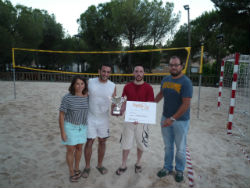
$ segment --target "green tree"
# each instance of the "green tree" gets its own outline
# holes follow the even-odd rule
[[[63,70],[67,70],[67,66],[71,66],[73,62],[74,63],[78,65],[78,72],[82,72],[84,70],[79,68],[81,64],[83,69],[84,62],[86,62],[86,54],[58,54],[60,60],[58,63],[58,68],[60,68]],[[85,42],[80,38],[76,36],[70,37],[69,35],[68,37],[62,40],[60,49],[64,51],[85,51],[87,50],[87,46]]]
[[[133,67],[138,64],[143,65],[144,68],[146,72],[151,72],[152,65],[153,63],[154,67],[158,66],[160,64],[161,54],[160,52],[145,52],[141,53],[127,53],[121,54],[121,61],[115,63],[121,68],[121,69],[127,71],[125,72],[129,73],[133,72],[129,69],[128,68],[128,63],[130,57],[131,59],[131,66]],[[135,47],[135,50],[142,50],[149,49],[153,49],[153,46],[151,45],[143,45],[145,46],[141,46]],[[128,48],[124,50],[130,50]]]
[[[222,27],[222,23],[220,19],[219,18],[219,12],[216,10],[208,12],[205,12],[200,16],[190,22],[191,30],[191,41],[192,46],[191,51],[191,57],[192,61],[195,61],[195,57],[199,56],[202,42],[204,45],[205,52],[207,53],[210,58],[217,59],[221,58],[226,55],[226,48],[224,48],[225,45],[218,43],[217,38],[218,35],[221,34]],[[187,24],[183,24],[175,35],[173,40],[168,47],[181,47],[186,46],[188,39],[188,29]],[[220,60],[214,65],[217,67],[217,73],[219,73],[220,64]],[[205,60],[204,63],[208,63]],[[216,71],[213,72],[215,75]]]
[[[30,48],[38,48],[39,44],[43,41],[42,34],[42,21],[41,12],[37,9],[33,10],[24,6],[20,5],[17,5],[16,8],[18,14],[16,23],[15,28],[15,47]]]
[[[151,13],[150,8],[150,3],[146,0],[115,0],[117,1],[112,1],[114,2],[113,13],[113,17],[115,21],[115,23],[119,24],[121,33],[121,36],[124,41],[128,43],[129,49],[132,50],[134,49],[135,45],[139,46],[148,41],[148,37],[150,20]]]
[[[209,12],[205,12],[200,16],[194,20],[190,22],[191,28],[191,37],[192,45],[191,56],[192,58],[195,54],[199,53],[202,39],[204,40],[205,49],[208,54],[214,58],[216,57],[218,50],[217,46],[216,37],[220,33],[221,27],[221,23],[219,19],[218,18],[218,11],[211,11]],[[168,47],[182,47],[186,46],[188,39],[188,29],[187,24],[183,24],[180,28],[175,35],[173,39]]]
[[[133,50],[137,47],[141,47],[152,42],[152,48],[156,48],[156,45],[160,43],[161,39],[171,32],[179,20],[179,15],[173,15],[173,3],[166,3],[165,8],[162,1],[156,0],[150,2],[146,0],[114,0],[113,15],[116,24],[120,26],[121,36],[122,40],[128,44],[129,50]],[[127,64],[126,69],[127,72],[131,72],[133,62],[132,55],[129,55]],[[157,65],[152,62],[153,55],[149,64],[149,70],[150,70]]]
[[[43,39],[39,46],[39,49],[50,50],[60,50],[62,46],[62,40],[64,36],[62,25],[56,22],[54,14],[50,15],[46,12],[48,11],[43,11],[43,26],[42,30],[43,35]],[[53,65],[61,64],[59,63],[61,59],[55,54],[45,53],[39,53],[39,58],[40,64],[41,64],[46,68],[51,69],[55,66]]]
[[[89,47],[89,50],[114,50],[120,48],[120,39],[119,37],[120,35],[118,26],[115,25],[113,20],[112,17],[112,13],[111,8],[113,3],[111,1],[110,3],[100,4],[96,8],[95,6],[91,6],[82,14],[81,15],[79,20],[78,18],[78,22],[80,26],[80,31],[79,36],[82,37]]]
[[[120,49],[121,47],[119,28],[114,22],[112,18],[112,12],[111,7],[113,6],[113,2],[109,2],[111,3],[99,4],[98,7],[92,6],[87,9],[83,14],[82,13],[78,22],[80,26],[80,32],[78,36],[83,39],[88,47],[88,50],[93,51],[116,50]],[[90,71],[97,71],[101,62],[108,62],[112,64],[115,60],[111,54],[106,55],[100,54],[91,54],[87,56],[87,61],[90,65]]]
[[[14,41],[13,35],[16,18],[16,11],[15,9],[10,2],[11,1],[4,1],[0,0],[0,46],[0,71],[5,71],[6,69],[6,65],[11,63],[11,51],[12,45]]]
[[[226,46],[228,51],[233,52],[237,51],[237,52],[249,54],[250,50],[250,31],[249,33],[250,27],[250,1],[248,0],[211,0],[219,11],[219,17],[222,23],[222,32],[224,33]]]
[[[166,2],[165,7],[164,8],[163,3],[162,1],[155,0],[151,2],[150,7],[151,15],[149,27],[148,38],[147,40],[152,41],[153,48],[154,47],[159,43],[160,43],[162,38],[166,37],[166,35],[171,34],[172,34],[175,27],[179,20],[180,15],[179,14],[175,15],[173,12],[174,4],[172,3]]]
[[[152,48],[156,48],[156,45],[161,43],[161,39],[165,37],[169,34],[172,34],[174,29],[176,25],[179,21],[179,14],[177,15],[176,16],[173,12],[174,4],[172,3],[166,2],[165,7],[163,7],[163,2],[161,1],[155,0],[151,2],[150,11],[151,9],[151,17],[149,27],[149,31],[147,40],[151,42],[152,40]],[[153,52],[151,56],[150,56],[149,67],[149,72],[151,72],[152,68],[159,64],[159,61],[156,65],[153,60],[155,55]]]
[[[63,30],[61,24],[57,23],[53,14],[51,15],[45,10],[34,9],[21,5],[13,6],[10,1],[6,0],[0,0],[0,68],[1,72],[6,70],[6,64],[10,64],[12,60],[11,52],[11,48],[15,47],[22,48],[26,48],[50,50],[79,50],[85,48],[86,51],[86,46],[85,42],[74,37],[69,37],[65,38]],[[30,65],[33,61],[37,67],[49,68],[50,69],[65,67],[73,62],[79,63],[78,62],[82,63],[83,60],[81,60],[75,55],[58,54],[48,53],[29,52],[21,51],[15,51],[15,59],[17,65]]]
[[[17,14],[17,18],[15,26],[14,36],[15,38],[15,42],[14,47],[25,48],[39,49],[52,50],[56,50],[60,49],[61,42],[64,35],[61,24],[56,23],[54,15],[49,15],[47,11],[43,10],[28,8],[21,5],[17,5],[16,8]],[[56,54],[42,53],[36,53],[20,52],[16,61],[18,65],[30,65],[34,59],[37,66],[42,66],[50,69],[55,67],[61,59]]]

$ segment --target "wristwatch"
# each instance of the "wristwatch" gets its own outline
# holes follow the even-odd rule
[[[170,119],[170,120],[175,121],[177,120],[175,118],[171,116]]]

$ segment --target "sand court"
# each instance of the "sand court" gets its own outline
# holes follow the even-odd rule
[[[123,125],[124,117],[111,117],[110,134],[111,135],[107,142],[107,148],[104,162],[104,166],[110,171],[105,175],[101,175],[96,168],[97,160],[97,141],[93,147],[93,153],[91,163],[92,166],[89,178],[85,179],[81,178],[78,183],[70,183],[67,165],[65,159],[66,148],[61,143],[60,132],[58,122],[58,111],[61,99],[68,91],[69,83],[41,82],[16,82],[17,99],[14,101],[13,90],[13,83],[6,81],[0,81],[0,187],[61,187],[125,187],[167,187],[171,188],[178,187],[189,187],[188,171],[186,167],[184,182],[180,183],[176,183],[173,175],[159,179],[155,174],[163,167],[164,148],[159,124],[162,111],[163,100],[157,106],[157,125],[150,125],[150,146],[149,151],[144,153],[142,160],[142,164],[143,170],[141,174],[134,174],[134,166],[136,159],[136,147],[132,149],[128,159],[128,170],[121,176],[116,176],[115,171],[121,164],[122,151],[119,142]],[[250,140],[248,131],[246,137],[242,137],[238,130],[233,128],[233,135],[227,135],[226,125],[228,114],[228,107],[224,106],[221,110],[217,110],[217,104],[218,88],[204,87],[201,88],[201,96],[199,117],[197,119],[198,87],[194,87],[194,94],[191,107],[191,119],[188,137],[188,149],[190,153],[194,175],[194,187],[201,188],[217,187],[224,188],[231,187],[240,188],[249,187],[250,181],[250,164],[243,152],[242,148],[248,156],[250,152]],[[242,127],[249,131],[247,128],[249,121],[243,117],[241,124]],[[117,94],[120,96],[124,85],[117,85]],[[158,92],[161,85],[153,85],[155,96]],[[83,169],[85,162],[83,156],[80,165]]]

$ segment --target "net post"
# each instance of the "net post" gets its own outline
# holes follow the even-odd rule
[[[239,58],[240,54],[239,53],[235,53],[235,60],[234,65],[233,76],[232,89],[230,102],[229,113],[227,127],[227,134],[232,134],[233,117],[234,115],[235,100],[236,96],[237,84],[239,62]]]
[[[199,78],[199,86],[198,101],[198,106],[197,117],[199,120],[199,116],[200,104],[200,94],[201,90],[202,76],[203,61],[203,57],[204,47],[202,44],[201,48],[201,52],[200,63]]]
[[[16,81],[15,72],[15,65],[14,50],[16,49],[12,48],[12,65],[13,75],[13,79],[14,93],[14,99],[16,99],[16,88],[15,79]]]
[[[223,78],[224,74],[224,69],[225,61],[223,60],[222,59],[221,66],[220,78],[219,85],[218,100],[217,106],[218,110],[220,109],[221,105],[221,98],[222,94],[223,80],[224,76]]]

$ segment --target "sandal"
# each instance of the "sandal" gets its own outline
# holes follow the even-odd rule
[[[79,178],[80,178],[82,174],[81,170],[74,170],[75,175],[74,173],[74,175],[78,177]]]
[[[119,167],[121,168],[119,168],[116,170],[116,174],[119,176],[123,174],[127,169],[127,167],[123,168]]]
[[[135,173],[141,173],[142,171],[142,167],[138,165],[135,164]]]
[[[90,168],[85,168],[82,173],[81,176],[84,178],[88,178],[90,172]]]
[[[79,177],[75,176],[77,175],[75,173],[74,175],[69,177],[69,181],[73,183],[74,182],[78,182]]]
[[[108,171],[105,167],[101,166],[103,167],[96,167],[99,172],[103,175],[107,173]]]

